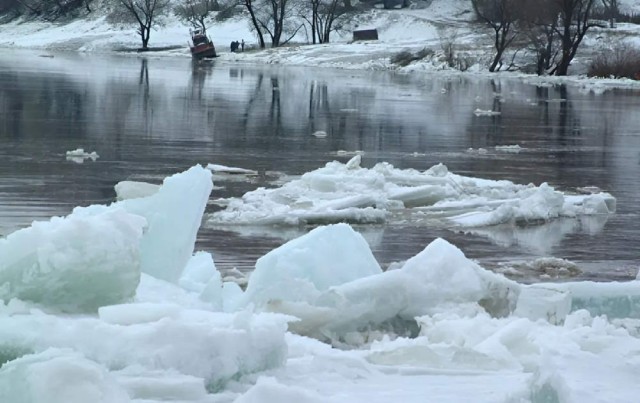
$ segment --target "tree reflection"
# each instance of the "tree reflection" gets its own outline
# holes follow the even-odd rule
[[[579,136],[581,132],[579,117],[574,114],[573,107],[566,85],[561,85],[559,88],[559,100],[558,123],[557,125],[559,134],[560,144],[565,145],[574,144],[576,143],[575,136]]]
[[[5,83],[0,90],[0,110],[4,115],[0,126],[1,134],[16,137],[28,136],[30,132],[43,130],[54,137],[60,133],[68,133],[67,125],[69,121],[75,122],[70,134],[80,137],[85,133],[88,120],[87,113],[87,84],[79,84],[63,76],[47,75],[34,76],[30,73],[8,73],[0,73],[0,81]]]
[[[142,58],[141,63],[139,79],[139,91],[142,103],[141,107],[143,115],[144,131],[145,134],[149,135],[153,127],[153,110],[151,102],[151,95],[149,81],[148,61],[147,58]]]
[[[189,100],[194,100],[200,102],[204,101],[203,94],[206,82],[212,74],[214,66],[214,63],[207,60],[200,60],[194,59],[192,62],[191,74],[189,87],[191,91]]]
[[[329,105],[328,85],[324,82],[320,83],[314,80],[309,84],[308,131],[310,134],[321,130],[326,132],[328,129],[328,123],[331,119],[331,111]]]
[[[263,84],[264,75],[261,71],[257,75],[257,79],[254,86],[252,91],[249,96],[248,100],[245,104],[244,112],[242,116],[242,121],[244,130],[246,131],[248,127],[251,114],[255,107],[261,93]]]
[[[271,76],[271,100],[270,109],[269,113],[271,126],[272,130],[271,133],[276,136],[280,136],[281,132],[281,117],[280,92],[279,81],[277,76]]]
[[[14,74],[7,74],[8,77],[4,78],[2,77],[3,73],[0,73],[0,79],[2,82],[13,83],[8,86],[0,87],[0,111],[3,111],[0,128],[1,130],[0,134],[4,137],[12,137],[17,138],[21,136],[22,116],[24,112],[24,105],[23,96],[24,92],[14,86],[16,82]]]

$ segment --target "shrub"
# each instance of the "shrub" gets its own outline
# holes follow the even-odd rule
[[[468,54],[458,54],[454,59],[454,66],[458,70],[463,72],[466,71],[473,66],[477,62],[476,58]]]
[[[417,52],[416,55],[416,56],[418,59],[419,60],[432,57],[435,53],[432,49],[428,48],[425,47]]]
[[[411,62],[424,59],[430,57],[434,55],[434,51],[428,48],[424,48],[415,53],[415,54],[407,50],[401,51],[394,55],[390,59],[391,63],[396,64],[403,67],[409,65]]]
[[[611,77],[618,78],[628,78],[640,80],[640,50],[623,43],[615,46],[611,49],[606,50],[597,55],[591,62],[587,75],[590,77],[600,77],[607,78]]]
[[[415,60],[413,55],[410,51],[406,50],[403,50],[392,56],[390,60],[392,64],[397,64],[401,66],[406,66]]]

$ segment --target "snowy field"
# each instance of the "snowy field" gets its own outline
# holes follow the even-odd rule
[[[345,223],[321,226],[261,257],[248,280],[238,272],[222,277],[210,253],[194,251],[194,244],[211,191],[213,174],[251,175],[251,171],[217,165],[206,167],[197,166],[166,179],[160,188],[127,181],[116,186],[121,200],[112,204],[75,208],[71,215],[35,223],[0,240],[0,360],[0,402],[58,403],[261,402],[470,402],[547,402],[633,402],[640,392],[636,376],[640,370],[640,281],[603,283],[519,284],[481,267],[444,239],[436,239],[417,255],[383,272],[362,236]],[[329,222],[343,209],[351,219],[364,219],[394,209],[419,210],[427,206],[447,212],[446,218],[460,225],[491,225],[497,218],[551,220],[560,215],[610,214],[615,208],[615,198],[607,194],[570,195],[542,186],[534,187],[453,175],[442,164],[423,172],[398,170],[384,164],[368,169],[360,167],[357,155],[348,164],[331,163],[279,188],[248,195],[244,203],[234,204],[214,219],[238,222],[290,212],[293,220],[322,216]],[[370,200],[365,204],[348,193],[363,192]],[[302,192],[297,200],[289,198],[291,189]]]

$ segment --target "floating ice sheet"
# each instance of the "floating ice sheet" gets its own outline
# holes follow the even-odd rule
[[[615,211],[615,198],[606,192],[570,195],[556,190],[545,182],[538,186],[515,184],[509,181],[496,181],[451,174],[444,165],[437,165],[423,172],[412,169],[400,170],[387,163],[380,163],[369,169],[360,166],[361,158],[358,154],[345,164],[336,161],[328,163],[324,167],[308,173],[277,188],[260,188],[247,193],[240,198],[227,199],[226,208],[209,216],[208,223],[214,225],[281,225],[324,224],[338,222],[363,223],[376,223],[384,221],[410,221],[414,224],[421,224],[466,227],[484,227],[507,223],[541,223],[561,217],[572,217],[588,215],[606,215]]]
[[[85,160],[90,159],[94,161],[99,158],[99,155],[94,151],[90,153],[85,151],[83,148],[77,148],[79,149],[71,150],[66,152],[66,159],[73,162],[77,163],[82,164]]]

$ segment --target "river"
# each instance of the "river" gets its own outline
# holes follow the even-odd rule
[[[0,57],[0,237],[38,220],[70,213],[74,206],[114,201],[114,184],[125,179],[160,183],[163,178],[194,165],[211,163],[257,170],[261,174],[252,181],[217,183],[212,197],[238,196],[259,186],[271,186],[272,173],[298,175],[315,169],[332,160],[347,161],[337,151],[364,151],[362,165],[369,167],[384,160],[397,167],[423,170],[442,162],[455,174],[538,184],[546,182],[562,191],[595,185],[617,197],[617,213],[608,217],[556,221],[547,225],[517,228],[498,227],[472,231],[405,225],[359,227],[383,267],[415,255],[436,237],[444,237],[486,267],[499,269],[503,264],[553,256],[577,262],[583,279],[608,280],[634,278],[640,264],[640,228],[637,203],[640,198],[640,91],[617,89],[598,94],[575,85],[536,85],[523,78],[492,78],[484,76],[352,71],[296,67],[235,65],[212,62],[193,64],[190,59],[30,52],[5,50]],[[309,228],[244,230],[202,227],[196,249],[213,252],[218,268],[250,270],[258,257]],[[100,158],[79,163],[66,159],[65,152],[79,148],[97,152]],[[497,152],[494,146],[518,144],[521,152]],[[501,112],[492,116],[476,116],[476,109]],[[538,281],[537,273],[527,273],[523,281]],[[312,136],[318,129],[328,133],[326,139]]]

